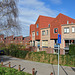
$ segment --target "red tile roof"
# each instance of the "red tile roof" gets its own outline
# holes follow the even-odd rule
[[[38,17],[39,21],[40,28],[47,28],[48,26],[55,18],[46,16],[39,15],[41,16]],[[36,24],[36,23],[35,22],[35,24]]]

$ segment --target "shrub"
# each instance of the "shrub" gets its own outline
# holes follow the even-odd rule
[[[19,71],[13,68],[3,67],[0,66],[0,75],[33,75],[31,74],[25,72]]]
[[[19,45],[11,44],[9,46],[4,49],[5,53],[8,55],[9,55],[20,58],[25,58],[25,57],[29,51],[25,50],[20,50],[19,46],[20,47]]]
[[[4,43],[0,43],[0,50],[2,50],[6,47]]]
[[[69,54],[71,55],[75,55],[75,45],[70,45],[69,48]]]

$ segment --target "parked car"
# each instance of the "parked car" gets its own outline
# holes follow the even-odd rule
[[[0,55],[3,54],[4,54],[4,50],[0,50]]]

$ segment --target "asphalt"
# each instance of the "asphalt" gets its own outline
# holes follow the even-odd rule
[[[8,66],[8,62],[11,62],[11,67],[17,69],[18,69],[18,65],[21,65],[21,71],[28,72],[26,73],[31,73],[32,75],[32,68],[35,68],[35,75],[50,75],[51,72],[53,72],[53,75],[58,75],[58,66],[56,65],[49,64],[37,62],[26,60],[21,59],[9,56],[1,55],[0,57],[0,61],[3,57],[3,64],[6,66]],[[59,69],[59,75],[75,75],[75,67],[74,67],[60,66]],[[1,64],[1,60],[0,62]]]

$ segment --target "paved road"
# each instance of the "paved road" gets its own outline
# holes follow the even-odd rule
[[[54,65],[42,63],[31,61],[20,59],[8,56],[0,56],[0,60],[2,58],[4,58],[3,62],[4,60],[4,65],[8,66],[8,62],[11,62],[11,67],[18,69],[18,65],[21,65],[21,70],[25,72],[32,73],[32,68],[35,68],[36,72],[36,75],[50,75],[51,71],[52,73],[53,71],[54,75],[57,75],[57,68],[58,70],[57,65]],[[60,75],[75,75],[75,68],[63,66],[60,66]],[[0,61],[0,63],[1,63],[1,62]]]

